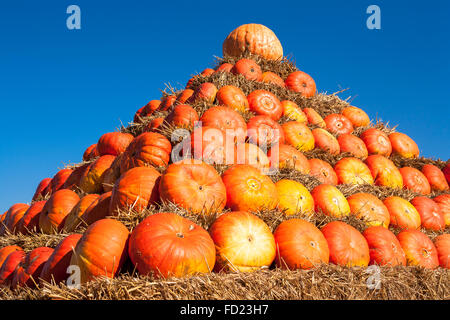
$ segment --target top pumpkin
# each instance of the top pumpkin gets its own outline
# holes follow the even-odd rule
[[[245,50],[269,60],[281,60],[283,56],[283,49],[280,42],[272,30],[260,24],[244,24],[235,29],[228,35],[223,44],[223,55],[226,56],[239,57]]]

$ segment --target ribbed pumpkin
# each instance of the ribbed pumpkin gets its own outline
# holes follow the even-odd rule
[[[390,214],[390,224],[398,228],[403,229],[419,229],[421,225],[421,219],[419,214],[414,206],[407,200],[397,196],[393,196],[386,198],[383,202],[387,208]]]
[[[281,60],[283,56],[283,49],[280,42],[272,30],[261,24],[244,24],[232,31],[227,37],[223,43],[223,55],[226,56],[239,57],[245,52],[249,52],[260,56],[269,60]]]
[[[304,114],[305,114],[307,118],[308,124],[315,125],[322,128],[326,128],[326,124],[325,122],[318,112],[311,108],[303,108],[302,110]]]
[[[258,115],[265,115],[271,118],[275,121],[278,121],[281,117],[283,113],[283,108],[279,99],[271,92],[266,90],[261,89],[259,90],[255,90],[250,93],[247,98],[249,105],[249,109],[254,112]]]
[[[393,162],[389,159],[383,156],[379,155],[370,155],[365,161],[371,172],[372,176],[376,185],[385,186],[393,188],[403,188],[403,180],[402,176],[400,172]]]
[[[393,154],[397,154],[403,157],[408,158],[417,158],[419,155],[419,149],[416,143],[410,137],[403,133],[397,132],[393,132],[388,136],[391,143],[392,147]]]
[[[217,68],[215,72],[217,73],[218,72],[231,72],[232,68],[233,68],[233,64],[229,63],[224,63],[222,64],[218,67]]]
[[[24,250],[20,247],[16,245],[10,245],[0,249],[0,267],[1,267],[9,255],[10,254],[13,252],[18,251],[22,251]]]
[[[72,173],[72,169],[62,169],[55,174],[50,183],[49,187],[51,191],[51,193],[53,193],[61,189],[64,185],[66,181]]]
[[[99,153],[97,148],[97,144],[92,144],[86,149],[83,155],[83,159],[84,161],[88,161],[93,159],[99,156]]]
[[[227,85],[220,88],[217,93],[216,98],[219,104],[229,107],[237,111],[246,112],[249,108],[249,104],[246,96],[241,89],[235,86],[231,85]]]
[[[263,72],[261,78],[261,82],[276,85],[281,87],[285,87],[285,85],[284,81],[280,76],[275,73],[270,71],[265,71],[267,72]]]
[[[181,277],[201,273],[207,273],[212,271],[214,267],[216,256],[216,252],[214,243],[207,231],[193,222],[174,213],[157,213],[146,218],[132,231],[130,238],[128,252],[131,260],[141,275],[145,275],[152,274],[156,276],[168,277],[170,276]]]
[[[0,269],[0,285],[6,285],[10,284],[13,279],[14,275],[14,272],[18,269],[20,264],[22,263],[25,258],[26,254],[23,250],[18,250],[11,252],[4,261]]]
[[[445,221],[446,226],[450,226],[450,194],[443,194],[433,198],[434,201],[439,205],[440,209]]]
[[[274,237],[271,231],[266,223],[255,215],[244,211],[235,211],[223,214],[215,220],[209,229],[209,232],[215,244],[217,254],[215,270],[250,272],[268,268],[272,263],[276,254],[276,247]]]
[[[209,103],[213,103],[215,101],[218,90],[216,86],[213,83],[209,82],[204,82],[206,83],[201,83],[196,89],[192,97],[188,102],[195,102],[204,101]]]
[[[12,281],[12,287],[15,288],[21,286],[27,286],[33,288],[39,283],[38,279],[46,262],[51,255],[53,253],[54,249],[47,247],[38,247],[27,254],[23,262],[20,267],[16,271],[14,277]]]
[[[251,143],[243,143],[237,145],[235,149],[236,149],[235,154],[235,164],[243,164],[250,165],[264,172],[269,168],[270,162],[264,151],[256,145]],[[265,147],[264,145],[260,147]]]
[[[427,179],[424,174],[417,169],[412,167],[404,167],[399,169],[403,180],[404,188],[420,194],[427,195],[431,193],[431,187]]]
[[[390,221],[390,216],[389,212],[387,208],[382,201],[373,195],[368,193],[357,193],[348,197],[347,200],[350,207],[350,212],[358,218],[362,220],[369,226],[382,226],[388,228]]]
[[[44,178],[39,184],[37,188],[36,189],[35,193],[33,196],[32,200],[35,201],[40,197],[44,197],[45,196],[44,192],[49,185],[52,179],[53,178]]]
[[[247,79],[250,80],[261,81],[262,77],[262,71],[260,67],[254,60],[244,58],[239,60],[238,60],[233,67],[231,71],[232,73],[237,75],[239,74],[243,76]]]
[[[225,132],[217,128],[206,126],[202,126],[194,130],[190,137],[192,155],[196,159],[209,164],[230,164],[234,163],[235,154],[234,151],[235,145],[234,138],[230,136],[226,136]]]
[[[72,209],[76,206],[80,199],[78,195],[74,192],[65,188],[54,193],[46,203],[39,217],[39,227],[44,233],[48,234],[56,232],[61,230],[65,223],[65,219]]]
[[[422,196],[414,197],[410,202],[416,209],[419,213],[422,227],[433,230],[441,230],[445,228],[445,220],[443,214],[442,216],[441,210],[438,204],[430,198]]]
[[[315,142],[314,137],[311,131],[305,124],[295,121],[287,121],[282,126],[284,132],[285,138],[286,143],[296,148],[301,151],[309,151],[314,149]]]
[[[280,102],[283,108],[283,116],[290,120],[297,121],[302,123],[307,124],[308,120],[306,115],[305,114],[295,102],[288,100],[284,100]]]
[[[188,102],[186,101],[191,101],[189,100],[194,98],[193,97],[194,91],[191,89],[184,89],[177,97],[176,103],[183,104]]]
[[[74,250],[71,258],[70,265],[77,265],[80,269],[80,281],[83,283],[92,280],[96,277],[101,276],[112,278],[119,272],[127,256],[129,232],[127,228],[120,222],[114,219],[102,219],[89,226],[78,242]]]
[[[232,141],[239,141],[244,142],[247,132],[247,125],[244,119],[238,112],[233,109],[229,107],[223,106],[214,106],[205,111],[199,120],[202,122],[202,126],[207,127],[215,128],[220,130],[225,133],[226,136],[230,136],[235,137]]]
[[[353,127],[368,126],[370,123],[370,119],[366,113],[361,109],[357,107],[353,106],[349,106],[349,107],[344,108],[341,113],[352,122]]]
[[[135,210],[141,211],[147,208],[149,204],[156,202],[159,198],[158,189],[160,174],[157,170],[151,167],[136,167],[129,170],[123,174],[116,182],[112,191],[109,215],[117,215],[117,210],[121,209],[125,210],[131,207]]]
[[[72,232],[84,221],[80,220],[84,213],[89,207],[89,206],[99,198],[99,194],[89,194],[80,199],[80,200],[74,208],[70,212],[66,218],[64,225],[63,230],[67,232]]]
[[[28,234],[29,231],[33,231],[34,229],[38,229],[39,223],[39,217],[45,205],[46,201],[37,201],[39,202],[34,202],[27,210],[24,214],[23,216],[18,223],[17,226],[16,230],[21,233],[24,234]]]
[[[314,212],[314,200],[312,196],[308,190],[304,185],[299,182],[293,180],[285,179],[281,179],[275,184],[277,189],[279,202],[278,207],[287,215],[295,215],[293,214],[308,216],[312,216]]]
[[[368,184],[372,185],[374,182],[371,172],[367,166],[367,165],[357,158],[347,157],[348,158],[343,158],[336,163],[334,167],[334,170],[338,178],[338,184],[354,184],[359,185]]]
[[[450,269],[450,234],[444,234],[437,236],[434,240],[434,244],[436,248],[438,255],[439,263],[442,268],[445,268]]]
[[[434,269],[438,267],[439,263],[438,254],[436,248],[431,240],[423,233],[417,230],[406,230],[399,233],[397,237],[401,245],[406,256],[407,265],[414,266],[418,266],[429,269]]]
[[[370,260],[370,265],[376,264],[376,265],[393,267],[398,265],[402,266],[406,266],[406,257],[400,244],[400,243],[394,234],[389,230],[381,226],[373,226],[366,229],[363,234],[369,246]]]
[[[125,150],[134,138],[131,134],[127,133],[115,132],[111,132],[102,135],[99,139],[97,146],[98,151],[100,156],[107,155],[111,155],[116,156],[125,151]]]
[[[370,128],[363,132],[360,137],[364,142],[368,150],[369,154],[376,154],[388,157],[392,151],[392,147],[391,143],[387,134],[380,130],[375,128]]]
[[[115,156],[109,155],[104,155],[99,158],[89,166],[89,169],[85,171],[83,175],[80,180],[79,186],[81,190],[82,190],[86,193],[101,193],[103,189],[103,184],[102,186],[103,179],[103,175],[106,170],[110,168],[115,159]]]
[[[247,134],[249,138],[249,142],[261,146],[263,145],[269,148],[274,144],[280,143],[284,143],[284,133],[282,127],[275,121],[269,117],[264,115],[261,115],[250,118],[247,124]]]
[[[425,164],[422,168],[422,172],[428,180],[430,184],[432,190],[441,191],[446,191],[450,189],[445,177],[444,173],[436,166],[432,164]]]
[[[96,221],[105,218],[109,214],[109,210],[110,206],[112,191],[103,194],[99,197],[94,200],[91,204],[80,217],[80,220],[86,225],[90,225]]]
[[[200,214],[201,213],[207,214],[213,211],[221,211],[225,206],[227,199],[225,186],[216,170],[212,166],[205,163],[193,160],[188,160],[175,163],[170,165],[162,176],[159,186],[159,191],[161,200],[167,202],[172,202],[194,213]]]
[[[280,144],[276,147],[270,149],[268,153],[268,157],[271,162],[271,166],[278,162],[279,169],[288,168],[301,172],[299,173],[309,174],[311,169],[308,159],[299,151],[295,147],[285,144]]]
[[[314,79],[308,74],[302,71],[296,71],[289,74],[285,81],[286,87],[291,90],[300,93],[304,98],[309,98],[314,96],[316,92],[316,85]]]
[[[10,223],[11,219],[15,219],[13,217],[20,211],[26,210],[30,207],[26,204],[22,203],[16,203],[9,208],[7,212],[3,214],[2,218],[2,222],[0,226],[0,235],[3,235],[9,228]]]
[[[275,184],[274,184],[270,178],[262,173],[257,169],[251,166],[243,164],[239,164],[231,167],[224,172],[222,176],[223,183],[225,184],[227,196],[227,207],[235,211],[256,211],[263,208],[270,209],[275,208],[278,203],[278,196]]]
[[[337,185],[338,183],[338,178],[332,166],[325,161],[320,159],[312,158],[314,159],[309,159],[310,171],[310,175],[316,178],[321,182],[319,183],[326,184]]]
[[[64,184],[63,188],[66,189],[76,190],[80,185],[81,178],[85,175],[86,175],[92,165],[91,163],[87,163],[73,169],[71,173],[68,177]]]
[[[368,156],[368,151],[363,141],[359,138],[352,134],[340,134],[337,139],[340,147],[340,150],[342,153],[347,152],[351,154],[355,157],[365,160]]]
[[[19,228],[19,223],[21,219],[22,219],[29,207],[27,204],[26,206],[22,206],[15,210],[11,211],[10,210],[10,215],[8,216],[6,221],[4,222],[6,225],[6,229],[8,229],[11,233],[16,234]]]
[[[314,137],[315,144],[315,148],[318,148],[323,150],[331,154],[336,155],[340,153],[340,146],[336,138],[330,133],[326,130],[321,128],[316,128],[311,131]]]
[[[346,198],[344,196],[335,186],[326,184],[322,184],[315,187],[311,192],[312,197],[314,198],[315,210],[317,212],[322,212],[327,215],[335,217],[341,217],[348,216],[350,212],[350,208]]]
[[[160,100],[151,100],[144,106],[137,111],[134,118],[134,122],[137,123],[141,123],[143,118],[147,117],[153,114],[153,112],[159,109],[161,102]]]
[[[326,116],[324,120],[326,127],[327,130],[337,135],[345,134],[349,134],[353,132],[353,126],[351,122],[348,118],[343,115],[339,114],[331,114],[327,116]]]

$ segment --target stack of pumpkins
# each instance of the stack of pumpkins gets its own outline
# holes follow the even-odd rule
[[[139,273],[178,277],[215,271],[254,271],[275,266],[291,269],[308,269],[327,263],[351,267],[375,264],[384,266],[413,265],[427,268],[450,267],[450,235],[445,233],[450,223],[450,164],[441,169],[437,161],[418,167],[396,167],[391,156],[414,159],[420,155],[416,142],[403,133],[387,133],[370,125],[370,118],[359,108],[348,105],[338,113],[322,114],[313,108],[300,106],[292,100],[280,100],[273,88],[282,88],[305,99],[317,99],[316,85],[312,77],[298,70],[283,76],[271,70],[263,71],[256,61],[243,57],[246,52],[267,60],[282,60],[284,51],[272,30],[260,24],[241,25],[227,37],[223,45],[224,56],[237,58],[235,63],[223,63],[214,70],[209,68],[191,79],[184,90],[150,102],[136,112],[134,122],[146,127],[138,136],[122,132],[106,133],[83,154],[83,164],[75,168],[61,170],[52,178],[45,178],[38,186],[31,205],[15,204],[1,216],[0,234],[69,233],[55,248],[41,247],[26,253],[18,245],[0,248],[0,284],[13,286],[39,286],[39,279],[58,282],[67,280],[69,266],[79,266],[81,283],[99,276],[115,277],[128,257]],[[171,202],[192,214],[218,216],[206,230],[189,219],[168,211],[149,215],[130,232],[119,220],[110,218],[126,212],[142,212],[151,205]],[[346,198],[337,186],[341,185],[382,186],[387,189],[409,189],[415,197],[410,200],[394,195],[381,200],[371,193],[355,192]],[[166,125],[186,129],[189,134],[187,149],[192,157],[173,162],[174,145],[160,130]],[[267,173],[271,166],[315,177],[321,183],[310,190],[297,180],[273,179]],[[237,86],[207,82],[217,73],[225,73],[248,83],[268,84],[247,94]],[[263,210],[278,210],[287,217],[273,232],[257,213]],[[323,160],[304,156],[315,148],[335,156],[348,153],[333,165]],[[307,220],[319,212],[336,219],[320,229]],[[350,215],[360,218],[367,226],[363,233],[341,220]],[[432,241],[420,228],[432,230],[441,234]],[[207,110],[195,108],[201,101],[210,105]],[[216,169],[220,163],[227,166],[221,175]],[[75,233],[81,226],[87,227],[83,234]],[[388,227],[402,230],[396,236]],[[261,145],[271,146],[267,153]]]

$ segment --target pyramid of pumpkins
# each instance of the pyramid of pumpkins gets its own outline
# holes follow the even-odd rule
[[[28,252],[17,246],[0,248],[0,284],[13,286],[39,286],[39,279],[58,282],[67,280],[69,266],[79,266],[81,283],[99,276],[115,277],[128,258],[140,274],[167,277],[180,277],[200,273],[235,271],[248,272],[276,266],[291,269],[309,269],[328,263],[351,267],[375,264],[386,266],[411,265],[428,268],[449,267],[450,235],[442,232],[450,223],[450,165],[442,169],[428,163],[420,170],[410,167],[398,168],[389,157],[418,158],[419,150],[415,142],[405,134],[396,132],[389,134],[370,125],[370,119],[362,109],[349,105],[340,112],[321,116],[320,111],[288,100],[280,100],[273,88],[280,88],[305,99],[317,99],[315,79],[299,70],[282,75],[270,70],[263,71],[255,60],[243,57],[247,52],[267,61],[282,61],[283,49],[275,34],[264,25],[246,24],[231,32],[223,44],[223,54],[236,63],[224,62],[215,69],[208,68],[190,80],[185,89],[174,94],[165,94],[161,100],[152,100],[136,112],[134,122],[144,128],[137,136],[123,132],[106,133],[84,152],[82,165],[64,169],[39,184],[31,204],[15,204],[1,216],[1,236],[42,232],[48,234],[62,232],[70,234],[54,248],[40,247]],[[141,212],[150,206],[170,202],[195,215],[216,215],[208,230],[171,211],[148,215],[132,231],[112,216]],[[418,195],[410,201],[396,195],[381,199],[369,193],[359,192],[347,197],[337,188],[339,184],[380,186],[409,189]],[[321,184],[309,189],[298,181],[289,179],[271,180],[271,170],[280,168],[315,177]],[[261,83],[268,84],[247,94],[237,85],[206,81],[219,74],[238,79],[237,83]],[[280,210],[287,218],[273,232],[257,213],[261,210]],[[326,161],[305,156],[312,149],[320,149],[333,155],[348,153],[332,166]],[[307,220],[319,212],[337,218],[320,229]],[[339,219],[353,214],[368,226],[363,233]],[[182,143],[163,134],[168,127],[186,133]],[[420,228],[442,231],[433,241]],[[184,151],[184,158],[174,161],[178,146]],[[396,235],[390,230],[391,226],[403,230]],[[87,227],[82,235],[77,233],[80,226]],[[226,165],[220,175],[217,165]],[[354,134],[358,128],[365,128],[361,134]]]

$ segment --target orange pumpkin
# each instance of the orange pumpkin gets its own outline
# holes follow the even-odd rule
[[[373,178],[376,185],[389,187],[394,188],[403,188],[403,180],[402,176],[400,172],[393,162],[387,158],[381,155],[371,155],[364,161],[370,170]]]
[[[254,112],[258,115],[265,115],[271,118],[275,121],[278,121],[281,117],[283,113],[283,108],[278,98],[274,94],[269,91],[265,90],[253,90],[247,97],[248,102],[250,110]]]
[[[216,170],[211,165],[193,160],[189,160],[176,163],[170,165],[162,176],[159,186],[160,200],[174,203],[194,213],[209,213],[211,209],[221,211],[225,206],[227,200],[225,186]]]
[[[190,89],[184,89],[177,97],[176,103],[183,104],[187,102],[187,101],[191,101],[192,98],[193,100],[194,90]]]
[[[80,199],[80,200],[67,216],[64,225],[63,230],[67,232],[72,232],[84,221],[80,219],[93,202],[94,203],[100,196],[97,194],[89,194]]]
[[[284,143],[285,138],[283,130],[281,126],[275,121],[269,117],[264,115],[260,115],[251,118],[248,122],[247,127],[248,136],[251,143],[258,145],[270,146],[279,143]]]
[[[122,174],[113,187],[111,198],[109,214],[111,215],[116,215],[119,210],[124,210],[131,208],[138,211],[142,211],[147,208],[149,204],[156,202],[159,198],[158,189],[160,174],[157,170],[152,167],[135,167]]]
[[[408,158],[417,158],[420,152],[418,147],[416,143],[410,137],[405,134],[397,132],[389,134],[389,139],[391,143],[392,147],[393,154],[397,154],[403,157]]]
[[[20,247],[16,245],[10,245],[0,249],[0,267],[1,267],[9,255],[10,254],[13,252],[18,251],[22,251],[24,250]]]
[[[371,128],[361,133],[360,137],[364,142],[368,150],[369,154],[375,154],[382,155],[387,157],[391,155],[392,150],[392,146],[388,136],[382,131],[375,128]]]
[[[315,177],[316,178],[323,184],[337,185],[338,183],[338,178],[335,172],[331,166],[330,164],[329,164],[325,161],[319,159],[313,158],[314,159],[309,159],[310,169],[310,175]]]
[[[370,119],[366,113],[361,109],[357,107],[351,106],[344,108],[341,112],[345,117],[349,119],[354,127],[367,126],[370,124]]]
[[[57,172],[52,179],[49,186],[51,193],[53,193],[61,189],[64,185],[66,181],[73,171],[72,170],[67,168],[68,169],[63,169]]]
[[[76,190],[80,185],[81,178],[85,175],[86,175],[89,170],[93,164],[91,163],[87,163],[73,169],[72,172],[67,179],[64,184],[63,188],[66,189]]]
[[[162,99],[161,97],[161,102],[159,108],[162,111],[166,111],[170,109],[174,104],[176,101],[177,97],[174,95],[163,95]]]
[[[369,169],[362,161],[357,158],[347,157],[348,158],[343,158],[336,163],[334,167],[334,170],[338,178],[338,184],[373,184],[374,182],[373,178]]]
[[[91,204],[80,217],[79,220],[83,221],[84,225],[90,225],[96,221],[105,218],[109,214],[109,210],[111,201],[111,197],[112,191],[103,194],[99,197],[94,200]]]
[[[122,164],[122,160],[125,156],[125,152],[117,156],[109,168],[103,173],[102,178],[102,182],[101,182],[103,189],[104,192],[107,192],[112,191],[114,185],[117,180],[118,179],[119,179],[121,174],[121,170],[120,165]]]
[[[21,266],[16,271],[12,283],[12,287],[16,288],[19,286],[27,286],[32,288],[35,287],[44,265],[55,249],[47,247],[38,247],[27,254]]]
[[[247,79],[250,80],[261,81],[262,77],[262,73],[261,69],[258,64],[254,61],[250,59],[245,59],[245,58],[237,61],[233,67],[231,71],[234,74],[239,75],[239,74],[243,76]]]
[[[433,269],[437,268],[439,265],[439,261],[437,252],[436,248],[433,243],[426,235],[421,232],[417,230],[406,230],[399,233],[397,237],[401,245],[406,256],[407,265],[414,266],[419,266],[424,268]]]
[[[270,71],[265,71],[267,72],[263,72],[261,76],[261,80],[264,84],[265,83],[276,85],[281,87],[285,87],[285,85],[284,81],[280,76],[275,73]]]
[[[272,30],[261,24],[244,24],[232,31],[227,37],[223,43],[223,56],[239,57],[246,51],[260,56],[269,60],[280,60],[283,56],[283,50],[280,42]]]
[[[67,269],[69,267],[72,253],[82,236],[81,234],[72,234],[62,239],[53,251],[43,266],[40,275],[41,279],[47,282],[51,282],[52,280],[57,284],[64,281],[68,278]]]
[[[322,212],[329,216],[337,217],[341,217],[348,216],[350,212],[350,208],[346,198],[344,196],[335,186],[326,184],[322,184],[315,187],[311,192],[312,197],[314,198],[315,210],[317,212]]]
[[[218,67],[217,68],[215,71],[215,73],[220,72],[231,72],[232,69],[234,65],[230,63],[224,63],[222,64]]]
[[[179,128],[193,128],[195,124],[199,119],[197,111],[189,105],[185,104],[176,105],[166,119],[167,122]]]
[[[215,101],[218,90],[216,86],[213,83],[207,82],[200,84],[195,91],[193,95],[193,101],[197,102],[202,100],[207,102],[212,103]]]
[[[450,269],[450,234],[444,234],[437,236],[434,240],[434,244],[437,250],[439,263],[442,268],[445,268]]]
[[[106,170],[110,168],[116,157],[111,155],[104,155],[99,158],[93,163],[90,165],[88,170],[86,170],[80,180],[79,185],[80,189],[87,193],[99,193],[104,189],[102,184],[103,180],[103,175]]]
[[[212,75],[215,71],[215,70],[211,68],[207,68],[203,70],[200,74],[201,76],[206,77]]]
[[[328,152],[331,154],[336,155],[340,153],[340,147],[338,142],[336,138],[326,130],[321,128],[316,128],[312,130],[312,133],[314,137],[315,144],[315,148],[318,148]]]
[[[83,161],[89,161],[99,156],[99,153],[97,148],[97,144],[92,144],[92,145],[88,147],[85,151],[83,155]]]
[[[358,218],[363,220],[368,226],[380,226],[388,228],[390,221],[390,216],[389,212],[387,208],[382,201],[373,195],[368,193],[357,193],[348,197],[347,200],[350,208],[350,212]]]
[[[322,128],[326,128],[326,124],[325,122],[318,112],[311,108],[303,108],[302,112],[306,115],[308,123],[309,124],[318,126]]]
[[[6,223],[6,227],[11,233],[16,234],[18,233],[20,227],[19,225],[21,220],[27,211],[27,210],[31,207],[27,205],[22,207],[18,209],[11,212]]]
[[[36,189],[35,193],[33,196],[32,201],[36,201],[39,196],[45,197],[46,195],[44,192],[49,185],[52,179],[53,178],[46,178],[41,181]]]
[[[264,172],[270,168],[270,162],[264,151],[255,144],[247,143],[243,143],[237,145],[235,149],[235,164],[243,164],[252,166]]]
[[[153,114],[154,112],[155,111],[159,109],[161,102],[160,100],[151,100],[151,101],[137,111],[134,117],[134,122],[137,123],[141,123],[143,118],[147,117]]]
[[[71,258],[70,265],[77,265],[80,269],[80,281],[83,283],[92,280],[96,277],[101,276],[112,278],[119,272],[122,265],[127,257],[127,252],[129,233],[128,229],[120,222],[114,219],[102,219],[90,225],[79,240],[74,250]]]
[[[4,235],[4,233],[8,230],[11,225],[11,221],[15,220],[14,219],[14,216],[21,212],[25,213],[25,211],[30,207],[26,204],[22,203],[18,203],[13,205],[2,215],[2,222],[0,225],[0,235]]]
[[[4,261],[0,269],[0,285],[9,285],[13,279],[15,272],[20,266],[20,264],[24,261],[25,257],[25,252],[22,250],[16,250],[12,252],[11,252]]]
[[[216,128],[207,126],[203,126],[194,130],[190,140],[192,153],[195,159],[200,160],[209,164],[232,164],[235,160],[235,151],[234,153],[235,142],[233,136],[226,136],[225,132]]]
[[[101,136],[97,144],[97,148],[100,156],[107,155],[111,155],[116,156],[125,151],[125,150],[134,138],[132,134],[117,132],[111,132],[105,134]]]
[[[366,229],[363,234],[369,246],[370,260],[370,265],[376,264],[376,265],[393,267],[398,266],[406,266],[406,257],[400,244],[400,243],[394,234],[389,230],[381,226],[373,226]]]
[[[296,181],[292,180],[284,179],[280,179],[275,185],[277,190],[279,202],[278,207],[287,215],[292,215],[296,214],[308,216],[312,216],[314,212],[314,200],[312,196],[306,187],[302,184]]]
[[[253,214],[243,211],[235,211],[226,213],[217,218],[210,227],[209,232],[215,244],[217,253],[215,270],[250,272],[268,268],[272,263],[275,258],[276,252],[275,242],[273,234],[265,222]]]
[[[238,112],[231,108],[224,106],[214,106],[205,111],[200,119],[204,127],[210,127],[218,129],[224,132],[226,136],[230,136],[234,137],[233,140],[240,141],[244,142],[247,132],[247,125],[244,119]]]
[[[52,233],[56,231],[60,231],[64,225],[65,219],[72,209],[76,206],[80,199],[78,195],[74,192],[65,188],[54,193],[46,203],[39,216],[39,227],[44,233],[48,234]]]
[[[392,196],[387,198],[383,202],[389,211],[390,217],[390,224],[397,227],[401,229],[419,229],[421,225],[421,219],[419,214],[415,207],[408,201],[400,197],[396,196]]]
[[[174,213],[158,213],[145,218],[131,233],[128,251],[132,262],[138,270],[140,274],[145,275],[152,274],[166,278],[170,276],[181,277],[194,274],[211,272],[214,267],[216,256],[216,252],[214,243],[207,231],[193,222]]]
[[[225,184],[227,196],[227,207],[236,211],[256,211],[260,209],[274,209],[278,203],[278,196],[275,184],[272,181],[269,177],[263,174],[257,169],[251,166],[243,164],[239,164],[231,167],[224,172],[222,178],[224,184]]]
[[[358,230],[351,226],[341,221],[332,221],[320,229],[326,239],[328,244],[330,255],[330,262],[338,265],[350,267],[357,266],[368,266],[370,259],[369,247],[366,240]]]
[[[296,71],[289,74],[285,81],[286,87],[292,91],[300,93],[303,97],[308,98],[313,97],[316,92],[316,85],[314,79],[308,74],[302,71]]]
[[[227,85],[220,88],[217,93],[216,97],[219,104],[229,107],[237,111],[244,112],[249,109],[249,104],[246,96],[241,89],[235,86]]]
[[[429,182],[432,190],[441,191],[446,191],[450,189],[443,172],[436,166],[432,164],[425,164],[422,168],[422,172],[425,176]]]
[[[275,230],[274,235],[277,251],[276,259],[275,261],[278,267],[292,270],[295,269],[310,269],[321,264],[327,264],[329,261],[329,250],[327,241],[318,228],[311,223],[300,219],[291,219],[282,222]]]
[[[447,181],[447,183],[450,183],[450,163],[447,163],[445,167],[442,170]]]
[[[268,153],[268,157],[271,162],[271,166],[277,163],[280,169],[285,168],[290,168],[304,174],[309,174],[311,170],[310,164],[307,158],[302,153],[292,146],[285,144],[279,144],[277,148],[271,148]]]
[[[427,179],[423,173],[416,169],[411,167],[404,167],[399,169],[402,176],[404,187],[406,189],[408,189],[414,192],[426,195],[430,194],[431,190],[431,187]]]
[[[20,220],[17,224],[17,226],[16,230],[21,233],[24,234],[28,234],[28,232],[38,228],[39,222],[39,217],[45,205],[46,201],[37,201],[39,202],[34,202],[26,211]]]
[[[165,119],[161,117],[159,117],[154,119],[147,125],[147,126],[145,131],[149,131],[154,132],[159,128],[161,127],[164,122]]]
[[[281,103],[283,110],[283,116],[291,120],[297,121],[302,123],[307,124],[308,120],[306,115],[305,114],[298,106],[295,102],[288,100],[282,100]]]
[[[313,149],[315,142],[314,137],[311,131],[305,124],[295,121],[288,121],[282,125],[283,131],[284,131],[285,139],[286,143],[296,148],[301,151],[309,151]]]
[[[448,194],[443,194],[438,196],[433,198],[433,199],[439,206],[442,214],[444,218],[445,223],[447,227],[450,226],[450,195]]]
[[[326,117],[325,117],[324,121],[326,125],[327,130],[337,135],[345,134],[349,134],[353,132],[353,127],[352,123],[348,118],[343,115],[339,114],[331,114]]]
[[[340,151],[343,153],[346,152],[350,153],[355,157],[365,160],[368,156],[368,151],[364,142],[359,138],[351,134],[340,134],[337,139],[340,147]]]
[[[445,221],[439,206],[436,202],[431,199],[427,197],[419,196],[411,200],[411,204],[415,207],[418,212],[420,216],[422,227],[429,229],[436,230],[441,230],[445,228]]]

